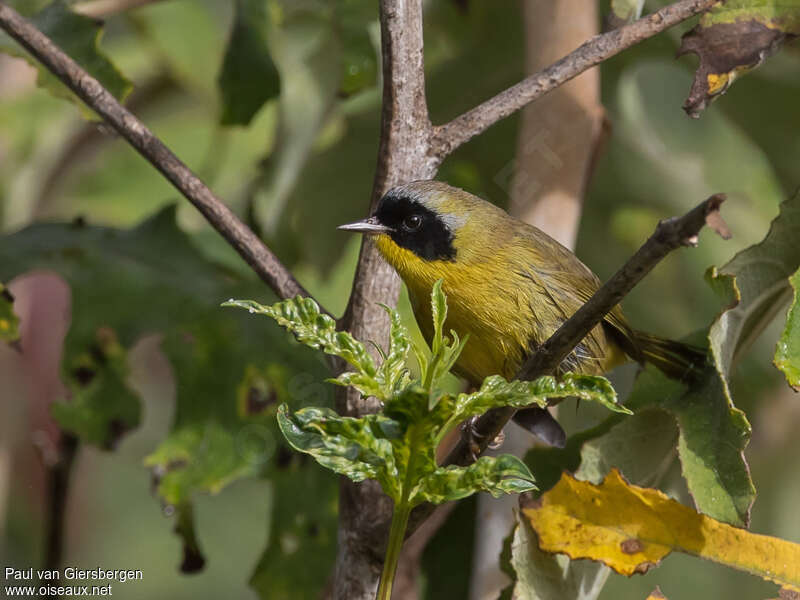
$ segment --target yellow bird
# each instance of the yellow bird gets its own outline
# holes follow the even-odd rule
[[[463,190],[435,181],[417,181],[391,189],[380,201],[373,215],[363,221],[341,226],[340,229],[372,235],[382,256],[397,271],[407,286],[416,321],[429,344],[433,333],[429,299],[433,284],[441,278],[448,303],[447,328],[469,337],[453,371],[478,387],[487,376],[499,374],[511,380],[529,355],[596,292],[601,282],[572,252],[537,228],[508,215],[505,211]],[[626,361],[650,362],[669,376],[680,379],[706,359],[702,350],[634,330],[629,326],[620,308],[616,307],[582,341],[562,363],[558,371],[601,374]],[[542,408],[519,411],[515,420],[553,445],[563,445],[564,433]]]

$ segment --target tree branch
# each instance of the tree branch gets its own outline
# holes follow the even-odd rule
[[[64,541],[65,521],[70,480],[74,462],[79,446],[78,438],[72,434],[64,431],[59,431],[58,451],[55,454],[55,463],[47,465],[47,503],[46,540],[44,558],[44,569],[55,570],[60,569],[63,553]]]
[[[673,217],[660,222],[654,232],[632,257],[575,313],[528,358],[517,375],[516,379],[528,380],[552,373],[577,344],[670,252],[682,246],[696,246],[699,232],[705,224],[727,240],[731,235],[719,214],[719,207],[725,199],[725,194],[715,194],[681,217]],[[444,460],[444,464],[465,466],[474,462],[476,454],[481,454],[500,432],[516,411],[512,408],[505,407],[490,410],[475,422],[470,433],[463,436]],[[427,504],[419,507],[412,514],[408,529],[409,535],[429,516],[435,507]]]
[[[221,200],[140,121],[117,101],[103,86],[60,49],[47,37],[6,4],[0,0],[0,27],[18,42],[110,125],[159,171],[189,200],[244,259],[267,285],[281,298],[291,298],[298,295],[309,296],[307,292],[269,249]]]
[[[498,121],[510,115],[593,66],[597,65],[622,51],[671,27],[717,4],[721,0],[681,0],[621,28],[593,37],[569,54],[538,73],[530,76],[446,124],[434,128],[434,138],[431,145],[431,154],[440,162],[454,150]]]
[[[387,189],[409,181],[434,178],[437,165],[429,153],[432,130],[426,103],[423,52],[422,0],[380,0],[380,11],[383,89],[380,144],[370,206],[371,213]],[[340,492],[339,540],[332,596],[337,600],[373,600],[378,585],[392,510],[391,503],[373,480],[356,484],[343,479]],[[372,241],[364,238],[348,307],[338,325],[362,341],[371,340],[385,348],[389,333],[389,320],[379,304],[396,305],[401,282],[394,271],[379,255]],[[350,389],[339,393],[336,406],[340,413],[358,416],[379,410],[379,405]]]

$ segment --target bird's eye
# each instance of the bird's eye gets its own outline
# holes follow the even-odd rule
[[[404,219],[403,224],[404,228],[410,231],[415,231],[419,229],[422,224],[422,216],[415,214],[409,216]]]

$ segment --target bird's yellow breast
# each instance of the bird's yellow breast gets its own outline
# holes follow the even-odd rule
[[[424,260],[412,252],[395,244],[387,235],[376,237],[376,244],[384,257],[397,271],[407,286],[417,322],[428,343],[432,336],[430,295],[433,284],[440,279],[444,280],[442,288],[447,296],[448,310],[445,331],[452,329],[461,337],[470,335],[454,371],[476,385],[489,375],[499,374],[510,379],[516,374],[527,354],[553,333],[564,319],[543,284],[531,275],[529,261],[534,260],[525,246],[512,241],[481,256],[471,255],[467,261]],[[592,356],[577,369],[588,373],[602,373],[624,360],[624,354],[608,340],[599,325],[587,339]]]

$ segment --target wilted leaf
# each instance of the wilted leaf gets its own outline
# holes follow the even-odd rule
[[[796,586],[800,584],[800,545],[776,538],[755,534],[717,521],[671,499],[660,491],[629,485],[616,470],[612,470],[601,485],[580,482],[566,473],[556,486],[537,500],[523,506],[522,511],[538,535],[540,546],[544,551],[565,553],[573,559],[588,558],[601,561],[619,573],[627,576],[648,571],[674,550],[697,556],[753,574],[782,585]]]
[[[785,375],[788,383],[796,389],[800,389],[800,269],[789,279],[793,289],[793,299],[787,317],[785,328],[778,343],[774,360],[775,364]]]
[[[120,100],[124,100],[132,88],[131,84],[100,49],[99,44],[102,34],[101,22],[72,12],[63,0],[55,0],[31,18],[31,22],[60,48],[94,77],[111,93]],[[53,94],[77,102],[83,109],[83,104],[53,75],[14,43],[9,41],[0,44],[0,51],[24,58],[39,70],[38,84]]]
[[[668,600],[666,596],[662,593],[659,587],[656,587],[648,596],[646,600]]]
[[[684,35],[678,54],[697,53],[700,61],[690,93],[684,104],[684,109],[691,116],[697,118],[710,102],[720,95],[725,93],[734,80],[749,70],[759,66],[767,58],[779,50],[785,42],[800,34],[800,2],[796,0],[766,0],[758,2],[751,0],[729,0],[715,6],[701,17],[699,24]]]
[[[15,313],[13,308],[14,298],[10,291],[0,283],[0,341],[10,343],[17,342],[20,336],[19,329],[19,319]]]
[[[260,108],[269,100],[278,96],[280,92],[280,76],[271,56],[267,42],[269,23],[269,13],[267,3],[262,0],[236,0],[235,13],[232,29],[218,79],[218,84],[222,98],[222,107],[221,124],[226,125],[248,125]]]

